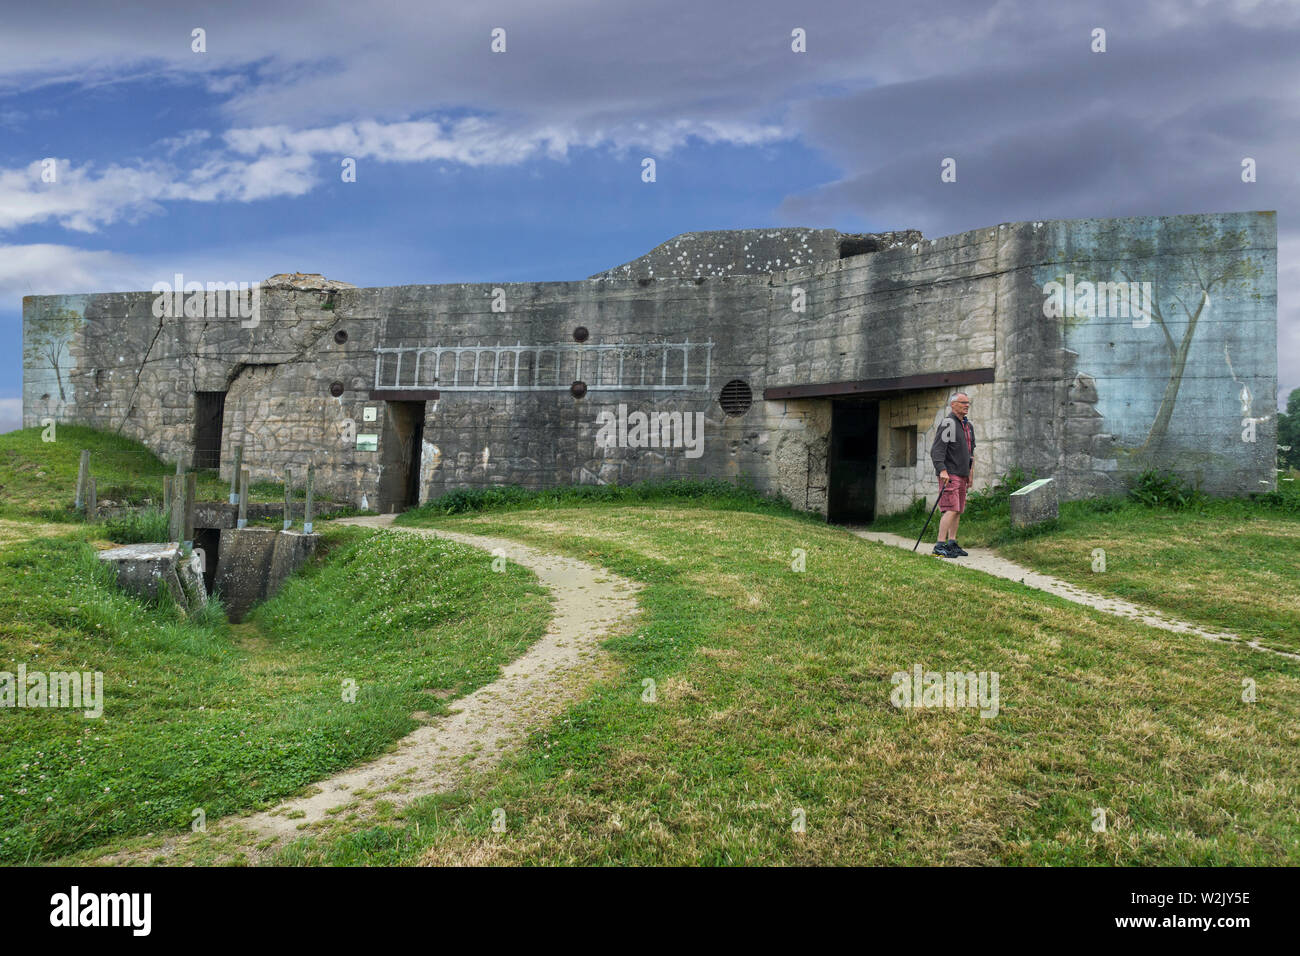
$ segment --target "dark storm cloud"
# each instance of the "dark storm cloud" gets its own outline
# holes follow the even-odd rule
[[[1003,66],[888,86],[795,106],[786,118],[807,143],[826,151],[845,172],[843,179],[787,201],[783,212],[796,218],[850,208],[878,223],[914,224],[929,230],[953,231],[1012,220],[1293,206],[1297,184],[1291,161],[1300,142],[1295,122],[1300,32],[1220,26],[1159,37],[1109,37],[1110,53],[1063,52],[1015,69]],[[1241,183],[1241,160],[1250,155],[1262,168],[1259,183]],[[940,161],[947,156],[957,160],[957,183],[940,183]]]
[[[839,180],[786,200],[780,212],[790,222],[820,222],[852,211],[877,228],[916,227],[931,236],[1013,221],[1269,209],[1279,213],[1279,352],[1281,393],[1300,385],[1300,272],[1291,265],[1300,254],[1300,176],[1294,159],[1300,152],[1300,27],[1292,23],[1228,22],[1207,16],[1169,31],[1107,32],[1108,52],[1095,54],[1075,35],[1065,49],[1058,37],[1015,65],[1002,63],[795,104],[784,120],[805,143],[826,152],[844,172]],[[949,156],[957,161],[957,182],[940,182],[941,161]],[[1248,156],[1257,162],[1257,182],[1243,183],[1241,162]]]

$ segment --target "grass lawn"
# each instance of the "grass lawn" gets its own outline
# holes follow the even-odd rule
[[[21,519],[38,518],[47,521],[81,521],[73,507],[81,450],[91,450],[90,471],[96,478],[97,499],[140,505],[147,499],[161,502],[164,476],[175,473],[175,465],[164,462],[135,440],[81,426],[58,425],[55,442],[42,442],[42,428],[29,428],[0,435],[0,518]],[[200,500],[227,500],[230,483],[221,481],[215,471],[199,471],[198,492]],[[283,501],[283,482],[251,482],[249,500],[272,503]],[[304,497],[305,489],[298,488],[297,497]]]
[[[283,863],[1030,864],[1300,864],[1300,768],[1300,663],[1145,627],[993,579],[976,589],[935,559],[864,542],[842,530],[784,516],[711,508],[705,503],[661,503],[653,509],[634,505],[564,506],[450,517],[417,512],[400,520],[507,536],[574,555],[643,582],[644,617],[635,632],[608,645],[626,670],[531,740],[523,752],[462,791],[416,801],[390,822],[337,837],[307,837],[280,852]],[[974,709],[899,709],[891,705],[892,675],[920,665],[932,670],[999,673],[1000,713],[986,720]],[[1257,702],[1242,702],[1243,678],[1255,682]],[[794,548],[806,551],[806,571],[793,571]],[[505,832],[493,832],[493,810],[505,811]],[[1105,810],[1106,831],[1092,831],[1097,809]]]
[[[575,556],[644,583],[636,629],[606,644],[621,669],[501,764],[458,789],[297,840],[276,854],[277,863],[1040,864],[1300,864],[1300,662],[1122,621],[993,577],[973,586],[939,559],[873,544],[724,482],[678,482],[532,493],[507,488],[453,493],[398,520],[508,537]],[[111,527],[68,524],[79,449],[90,446],[100,484],[143,497],[170,469],[134,442],[63,426],[57,444],[41,444],[39,428],[0,437],[0,670],[104,671],[107,703],[102,719],[54,709],[0,710],[0,863],[82,861],[148,832],[183,832],[199,807],[209,818],[269,805],[320,778],[368,759],[496,674],[544,631],[550,606],[532,575],[514,565],[495,575],[485,553],[453,543],[328,525],[319,557],[238,627],[213,610],[187,620],[169,605],[146,605],[119,592],[92,552]],[[1060,520],[1026,534],[1007,530],[1005,499],[985,501],[963,521],[961,539],[1070,581],[1283,648],[1300,650],[1300,509],[1285,493],[1259,502],[1200,502],[1178,511],[1116,500],[1064,504]],[[999,675],[998,714],[984,719],[976,708],[895,708],[893,675],[921,669]],[[884,518],[874,527],[915,535],[924,517]],[[1094,549],[1106,550],[1106,571],[1093,572]],[[343,702],[347,682],[356,681],[356,703]]]
[[[531,573],[515,566],[494,574],[483,552],[456,544],[342,527],[325,527],[321,559],[288,581],[280,594],[233,628],[216,609],[186,620],[174,606],[149,606],[117,589],[110,570],[100,565],[86,539],[99,530],[66,526],[66,536],[10,543],[0,549],[0,671],[103,671],[105,704],[103,717],[88,720],[80,711],[45,709],[0,710],[0,863],[42,862],[136,833],[188,829],[196,807],[209,818],[273,802],[326,775],[373,757],[418,725],[417,713],[446,713],[446,703],[496,678],[498,671],[544,632],[550,604]],[[344,681],[356,681],[355,703],[343,703]]]
[[[1274,504],[1235,500],[1210,500],[1188,508],[1175,510],[1119,500],[1062,503],[1058,520],[1041,533],[1012,534],[1005,502],[962,518],[958,537],[963,545],[992,546],[999,555],[1095,592],[1120,597],[1202,625],[1229,630],[1285,651],[1300,652],[1300,494],[1295,483],[1281,485],[1289,490]],[[876,521],[871,527],[916,538],[925,520],[912,514]],[[937,514],[922,546],[928,552],[937,533]],[[1093,570],[1096,549],[1104,550],[1105,570]]]

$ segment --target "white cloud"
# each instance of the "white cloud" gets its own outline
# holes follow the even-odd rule
[[[317,128],[295,130],[283,125],[228,130],[224,139],[236,153],[251,155],[266,152],[288,155],[322,155],[377,159],[390,162],[448,161],[471,166],[516,164],[541,153],[562,157],[570,148],[609,145],[619,149],[641,144],[666,153],[685,144],[691,136],[707,142],[730,142],[746,145],[767,143],[788,135],[777,125],[735,122],[678,120],[656,125],[625,123],[586,133],[573,126],[545,125],[473,116],[448,121],[426,120],[389,123],[358,121]]]
[[[382,269],[389,260],[384,252],[368,253],[345,247],[318,248],[314,236],[302,236],[287,241],[283,236],[267,242],[252,240],[238,244],[180,251],[169,250],[146,255],[134,255],[56,244],[0,245],[0,312],[18,312],[23,295],[73,295],[87,293],[148,291],[158,282],[171,282],[178,271],[189,282],[248,282],[264,280],[277,272],[320,272],[355,283]]]
[[[51,221],[68,229],[88,233],[120,221],[132,222],[162,211],[165,201],[244,202],[305,195],[319,184],[326,161],[336,164],[343,157],[401,163],[442,161],[470,166],[514,165],[539,155],[562,159],[571,148],[609,146],[621,151],[637,145],[664,156],[694,137],[703,141],[758,145],[786,136],[778,125],[715,120],[677,120],[657,125],[625,124],[587,133],[569,127],[513,125],[506,121],[474,116],[445,121],[429,120],[383,123],[370,120],[306,129],[278,126],[232,129],[223,134],[229,151],[215,156],[205,149],[206,160],[187,170],[178,168],[176,155],[208,138],[201,130],[160,141],[157,148],[173,158],[168,163],[158,159],[137,160],[133,165],[111,165],[100,171],[89,165],[76,166],[67,158],[55,158],[53,182],[43,182],[44,161],[37,160],[20,169],[0,170],[0,231]]]
[[[157,169],[144,166],[132,168],[112,166],[97,174],[88,167],[73,167],[67,159],[56,159],[53,168],[54,182],[43,182],[44,163],[39,159],[20,169],[0,170],[0,231],[52,220],[71,230],[88,232],[122,219],[130,221],[160,209],[155,200],[168,190],[168,177]]]
[[[0,245],[0,301],[8,305],[27,295],[72,294],[81,291],[117,291],[149,288],[153,281],[149,270],[131,257],[107,251],[90,250],[56,244],[29,244],[25,245]]]
[[[21,169],[0,170],[0,231],[52,221],[70,230],[89,233],[120,221],[131,222],[163,211],[162,202],[184,200],[205,202],[250,201],[280,196],[298,196],[310,191],[317,181],[311,155],[299,154],[244,159],[227,157],[212,158],[187,172],[157,160],[137,160],[134,165],[111,165],[101,171],[90,165],[75,166],[66,158],[54,158],[54,182],[43,182],[44,161],[38,160]]]

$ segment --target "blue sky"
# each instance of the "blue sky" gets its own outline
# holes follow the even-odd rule
[[[26,294],[144,289],[179,272],[196,281],[253,281],[280,272],[317,272],[358,285],[576,279],[626,261],[682,231],[798,224],[851,231],[916,228],[933,237],[1006,221],[1260,209],[1278,210],[1280,394],[1300,385],[1300,171],[1294,162],[1300,145],[1300,7],[1293,3],[1129,3],[933,2],[881,5],[845,2],[627,3],[620,0],[451,4],[390,0],[361,4],[141,2],[127,9],[52,1],[0,13],[0,363],[0,431],[15,427],[21,387],[21,297]],[[958,158],[958,183],[942,185],[936,171],[945,155]],[[657,183],[639,179],[643,156],[656,157]],[[357,182],[340,181],[340,160],[357,158]],[[1258,182],[1239,181],[1244,156],[1257,160]],[[807,31],[807,53],[789,49],[796,26]],[[492,29],[506,29],[506,52],[490,51]],[[1089,49],[1096,27],[1107,29],[1105,54]],[[40,181],[46,158],[56,159],[57,182]],[[205,30],[206,52],[192,50],[195,28]]]

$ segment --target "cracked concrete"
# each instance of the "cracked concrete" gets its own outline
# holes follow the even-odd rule
[[[121,419],[115,431],[120,434],[131,414],[139,390],[140,382],[154,347],[163,330],[165,320],[159,319],[158,325],[142,357],[140,364],[136,370],[135,378],[131,392],[125,404]]]

